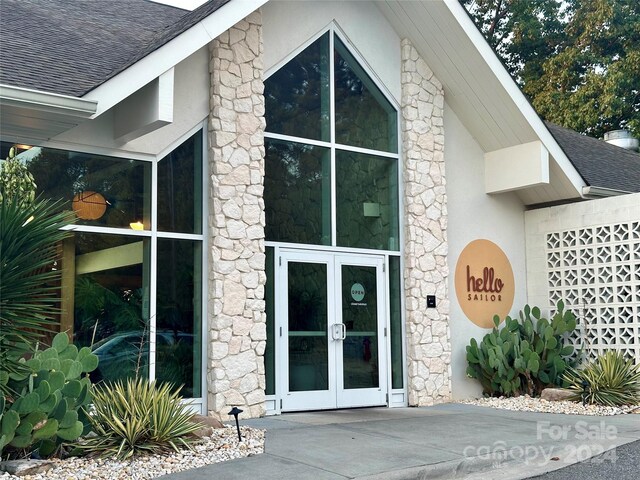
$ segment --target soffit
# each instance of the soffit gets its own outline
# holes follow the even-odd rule
[[[579,197],[584,181],[571,163],[499,60],[456,0],[428,1],[387,1],[376,2],[379,8],[401,37],[410,39],[444,87],[445,99],[484,151],[488,152],[529,142],[540,140],[550,152],[550,171],[551,177],[549,185],[521,190],[518,194],[525,204],[536,203],[540,200],[549,202]]]

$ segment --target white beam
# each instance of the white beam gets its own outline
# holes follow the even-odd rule
[[[143,242],[139,241],[134,243],[118,246],[84,254],[76,257],[76,275],[98,272],[131,265],[136,265],[142,263],[143,259]]]
[[[485,153],[485,193],[497,193],[511,191],[540,185],[549,184],[549,153],[540,140]]]
[[[174,94],[174,68],[171,68],[132,95],[116,105],[114,112],[114,136],[120,143],[125,143],[142,136],[170,123],[173,121]]]

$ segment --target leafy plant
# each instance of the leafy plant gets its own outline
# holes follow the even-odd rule
[[[57,244],[70,234],[60,228],[73,222],[73,213],[59,211],[62,203],[38,199],[32,204],[9,198],[5,193],[0,205],[0,391],[7,395],[9,375],[13,373],[25,374],[29,372],[18,360],[26,353],[31,351],[38,340],[56,324],[54,319],[59,310],[59,289],[57,285],[61,272],[54,267],[58,256]]]
[[[145,379],[138,378],[114,382],[95,389],[92,410],[88,417],[97,436],[88,438],[78,446],[78,453],[82,452],[123,459],[127,459],[138,453],[160,453],[171,449],[178,451],[180,446],[189,448],[193,438],[188,435],[199,429],[201,425],[191,421],[194,415],[183,402],[177,391],[172,391],[172,385],[164,383],[160,386]]]
[[[575,318],[571,311],[564,311],[564,305],[561,300],[557,305],[557,312],[551,320],[543,319],[539,308],[526,305],[519,315],[519,320],[507,316],[501,330],[499,316],[494,316],[494,329],[484,337],[480,344],[473,337],[466,349],[468,362],[467,373],[469,377],[478,379],[482,385],[484,394],[492,396],[501,395],[511,396],[526,393],[533,396],[539,395],[542,389],[548,385],[561,385],[561,375],[572,362],[569,357],[573,354],[573,347],[569,345],[565,346],[563,336],[576,328]]]
[[[87,406],[91,400],[92,385],[86,373],[94,371],[98,364],[98,358],[86,347],[79,350],[70,342],[66,333],[58,333],[54,338],[51,347],[44,350],[36,350],[32,358],[28,360],[21,359],[20,363],[31,373],[26,374],[12,373],[8,384],[17,394],[15,398],[11,396],[2,397],[0,420],[0,456],[5,448],[14,452],[21,452],[29,454],[36,452],[43,457],[51,456],[64,442],[74,442],[80,435],[88,433],[88,423],[82,408]]]
[[[625,359],[623,352],[607,351],[581,369],[568,369],[563,376],[570,390],[574,391],[576,400],[582,398],[583,388],[583,382],[586,382],[586,401],[591,404],[611,406],[626,405],[634,405],[640,402],[640,365],[635,365],[631,359]]]
[[[34,203],[35,199],[36,185],[33,176],[25,164],[17,158],[17,147],[11,147],[8,158],[2,162],[0,172],[0,202],[11,202],[19,204],[19,206],[26,207]]]

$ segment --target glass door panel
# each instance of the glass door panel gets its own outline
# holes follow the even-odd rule
[[[336,279],[336,296],[339,300],[336,310],[336,322],[343,325],[342,341],[336,344],[337,382],[337,393],[336,404],[337,408],[382,405],[386,404],[387,380],[387,369],[384,328],[386,324],[385,281],[383,274],[384,259],[382,257],[347,255],[337,255],[335,259]]]
[[[342,345],[343,355],[343,389],[363,388],[379,387],[378,342],[377,327],[378,323],[377,300],[377,287],[376,268],[367,266],[342,265],[342,318],[346,331],[346,335]]]
[[[329,292],[330,279],[334,276],[333,258],[329,255],[297,251],[283,251],[277,263],[279,270],[279,305],[276,309],[276,317],[280,319],[277,324],[282,352],[279,378],[282,379],[282,411],[289,411],[335,408],[335,372],[336,346],[333,337],[329,335],[329,326],[334,316],[335,302]]]
[[[328,390],[328,347],[327,324],[328,319],[327,298],[327,264],[289,262],[288,267],[288,324],[289,362],[289,391]]]

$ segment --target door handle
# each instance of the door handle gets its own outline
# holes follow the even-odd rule
[[[332,336],[333,340],[345,340],[346,336],[346,325],[342,323],[337,323],[332,325]]]
[[[342,338],[341,325],[343,324],[333,324],[331,329],[332,335],[332,339],[335,340],[341,340]]]

